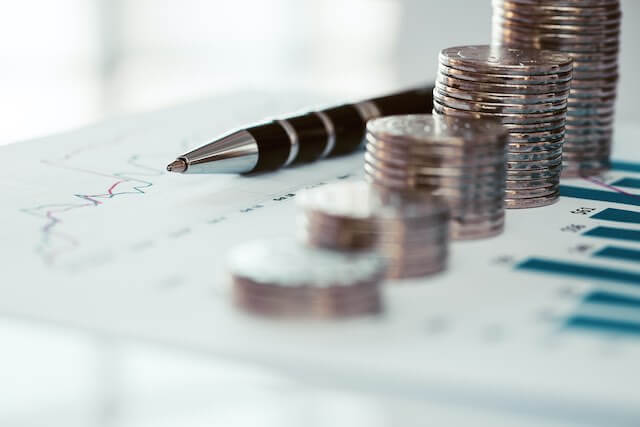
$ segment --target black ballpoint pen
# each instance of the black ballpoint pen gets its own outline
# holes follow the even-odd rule
[[[367,120],[378,117],[399,114],[430,113],[432,109],[432,98],[433,86],[427,86],[381,97],[307,113],[254,126],[227,135],[181,156],[167,166],[167,171],[183,173],[249,173],[270,171],[293,164],[309,162],[326,157],[349,153],[355,150],[361,143],[364,137]]]

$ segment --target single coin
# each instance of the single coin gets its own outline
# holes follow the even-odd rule
[[[541,84],[551,84],[563,82],[569,82],[572,78],[572,71],[555,74],[534,75],[502,74],[484,72],[480,73],[456,69],[440,63],[438,68],[438,72],[444,75],[460,79],[483,83],[516,84],[526,84],[530,85]]]
[[[384,117],[368,121],[366,129],[375,139],[413,141],[419,141],[423,143],[432,143],[456,145],[464,145],[471,140],[478,141],[498,141],[503,140],[507,133],[501,125],[493,120],[473,121],[444,117],[437,117],[427,114],[413,114]]]
[[[531,49],[520,49],[501,46],[477,45],[475,46],[459,46],[443,49],[439,56],[439,62],[450,67],[473,72],[496,72],[500,74],[517,74],[526,75],[563,73],[572,71],[572,58],[566,55],[554,52]]]

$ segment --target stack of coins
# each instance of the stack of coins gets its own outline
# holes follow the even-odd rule
[[[377,313],[381,311],[381,300],[380,285],[384,275],[384,260],[372,253],[351,253],[337,252],[304,246],[293,240],[275,239],[249,242],[235,248],[231,253],[229,259],[229,268],[232,276],[234,301],[237,307],[254,314],[277,317],[337,318]]]
[[[304,238],[310,245],[345,251],[357,251],[374,247],[387,262],[387,277],[392,278],[420,277],[439,272],[445,269],[448,255],[448,225],[449,211],[445,200],[439,197],[423,194],[384,190],[373,187],[364,182],[342,182],[303,192],[299,195],[298,202],[301,209]]]
[[[621,13],[619,0],[493,0],[493,41],[512,46],[548,49],[569,54],[574,58],[573,78],[569,97],[563,163],[565,176],[593,175],[608,169],[612,140],[612,131],[618,74],[618,60]]]
[[[567,103],[572,76],[572,60],[568,55],[547,51],[482,45],[455,47],[440,51],[437,81],[434,91],[434,113],[463,118],[492,118],[502,123],[508,131],[505,208],[526,208],[544,206],[555,202],[559,196],[559,180],[562,167],[562,150],[564,138]]]
[[[367,127],[365,162],[365,173],[370,182],[389,189],[402,190],[411,189],[440,196],[446,199],[451,211],[450,228],[451,237],[455,239],[466,239],[490,237],[502,233],[504,226],[505,160],[506,129],[494,120],[466,119],[427,115],[388,116],[368,122]]]

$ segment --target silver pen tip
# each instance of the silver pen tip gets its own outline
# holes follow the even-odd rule
[[[185,161],[181,159],[176,159],[176,160],[169,164],[166,168],[168,172],[179,172],[177,173],[183,172],[187,169],[187,165]]]

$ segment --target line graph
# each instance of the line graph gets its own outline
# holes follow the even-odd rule
[[[45,263],[50,266],[54,265],[59,256],[73,250],[79,246],[80,242],[78,237],[65,231],[62,227],[65,214],[80,209],[92,207],[98,207],[112,198],[127,195],[144,195],[153,184],[150,179],[164,174],[163,170],[147,166],[141,163],[138,155],[133,155],[126,160],[127,170],[110,174],[66,165],[64,162],[68,160],[74,155],[84,151],[80,149],[66,155],[58,161],[51,162],[43,159],[43,164],[87,174],[108,178],[113,180],[104,191],[91,194],[71,194],[75,200],[64,203],[49,203],[21,209],[24,213],[44,219],[44,223],[40,229],[40,238],[35,250]]]

